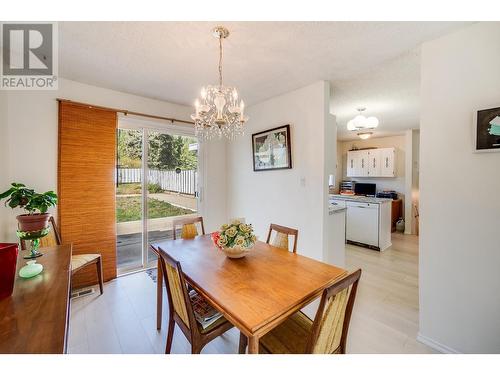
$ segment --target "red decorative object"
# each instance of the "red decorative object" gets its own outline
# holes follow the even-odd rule
[[[221,246],[218,245],[218,241],[220,237],[220,233],[218,232],[213,232],[211,235],[212,241],[213,241],[215,246],[220,249],[221,249]]]
[[[0,300],[11,295],[13,291],[14,283],[16,272],[16,266],[18,251],[18,245],[14,243],[0,243]]]

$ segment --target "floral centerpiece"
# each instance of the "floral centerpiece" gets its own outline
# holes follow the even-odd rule
[[[254,245],[256,241],[256,237],[254,234],[253,228],[251,224],[245,224],[238,220],[234,220],[229,224],[222,225],[220,229],[216,244],[229,258],[240,258],[245,256],[247,251],[249,251]]]

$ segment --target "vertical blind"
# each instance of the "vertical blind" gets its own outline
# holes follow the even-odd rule
[[[115,111],[59,101],[59,110],[58,191],[59,196],[58,215],[59,226],[63,243],[73,243],[73,254],[99,253],[102,255],[104,279],[109,280],[116,277],[116,235],[115,212],[115,174],[117,115]],[[75,287],[95,284],[97,280],[96,267],[87,267],[75,274],[72,282]]]

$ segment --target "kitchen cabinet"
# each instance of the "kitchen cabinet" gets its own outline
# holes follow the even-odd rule
[[[367,162],[368,166],[367,173],[367,177],[373,177],[380,176],[381,174],[381,150],[377,149],[372,149],[374,150],[368,150],[367,157]]]
[[[358,152],[356,151],[349,151],[348,153],[347,166],[347,176],[350,177],[357,175]]]
[[[347,152],[347,177],[395,177],[395,172],[394,168],[395,162],[395,148],[378,148],[380,149],[356,150]]]
[[[395,175],[395,149],[393,148],[388,148],[384,149],[380,149],[380,157],[381,163],[380,176],[383,177],[394,177]]]
[[[345,208],[346,206],[346,202],[345,200],[335,199],[330,199],[330,203],[331,205],[340,207]]]
[[[330,202],[329,214],[327,221],[327,241],[324,247],[323,261],[338,267],[345,267],[345,222],[346,218],[345,211],[341,204],[334,204]],[[345,208],[345,202],[343,202]]]

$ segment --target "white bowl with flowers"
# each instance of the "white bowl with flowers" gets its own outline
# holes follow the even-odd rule
[[[224,252],[227,257],[232,258],[243,258],[249,250],[253,247],[257,239],[254,233],[252,225],[244,223],[239,220],[234,220],[227,224],[223,224],[220,229],[216,245]]]

